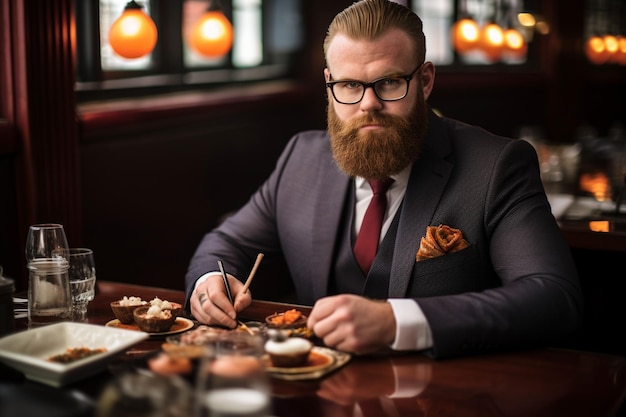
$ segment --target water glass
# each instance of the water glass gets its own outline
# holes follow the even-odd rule
[[[93,251],[88,248],[69,248],[69,273],[70,287],[73,305],[72,308],[72,317],[73,321],[84,321],[86,317],[88,303],[94,299],[95,294],[96,272]]]
[[[272,407],[269,383],[262,359],[264,351],[262,337],[244,332],[235,331],[226,333],[216,344],[207,350],[199,365],[197,379],[196,406],[196,417],[265,417],[271,414]]]
[[[54,223],[30,225],[26,242],[25,252],[29,274],[28,293],[28,319],[29,327],[34,327],[72,319],[72,302],[69,281],[69,248],[63,225]]]
[[[70,321],[72,318],[72,301],[69,282],[69,265],[66,261],[52,260],[38,260],[27,264],[29,272],[28,297],[28,323],[31,328],[63,321]]]

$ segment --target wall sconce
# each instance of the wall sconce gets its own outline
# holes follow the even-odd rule
[[[188,39],[189,45],[194,51],[203,56],[213,58],[221,57],[230,51],[233,41],[233,29],[232,25],[223,12],[219,2],[212,0],[208,9],[193,26]]]
[[[114,52],[124,58],[133,59],[142,57],[152,52],[156,44],[158,35],[156,26],[153,20],[148,15],[143,12],[141,5],[132,0],[126,6],[121,16],[112,25],[109,32],[109,42]]]

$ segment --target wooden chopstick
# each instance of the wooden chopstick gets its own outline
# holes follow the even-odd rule
[[[253,278],[255,275],[260,263],[265,255],[263,253],[259,253],[257,256],[255,263],[242,289],[242,293],[245,293],[248,289],[251,283]]]
[[[223,265],[222,261],[218,259],[217,263],[218,263],[219,268],[222,275],[227,296],[231,304],[234,305],[234,300],[233,300],[231,291],[226,272]],[[252,335],[254,334],[250,328],[246,325],[241,320],[237,319],[238,324],[245,330]],[[254,274],[251,273],[244,287],[243,292],[247,290],[246,284],[249,286],[249,282]],[[253,271],[254,272],[260,261],[259,257],[257,257],[257,261],[254,266]]]
[[[246,331],[251,335],[254,335],[254,333],[245,323],[240,320],[237,320],[238,323],[241,328]]]

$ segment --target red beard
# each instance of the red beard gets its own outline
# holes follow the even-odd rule
[[[357,176],[369,179],[378,179],[397,174],[417,159],[421,151],[428,124],[427,110],[424,100],[418,97],[415,108],[408,117],[404,117],[374,112],[366,114],[344,122],[338,119],[333,106],[329,103],[328,110],[328,127],[334,159],[342,171],[353,177]],[[385,127],[384,131],[360,131],[361,126],[373,123]]]

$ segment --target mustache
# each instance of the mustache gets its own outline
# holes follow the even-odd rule
[[[351,120],[346,123],[346,127],[350,129],[358,129],[364,126],[374,124],[379,125],[385,127],[390,127],[394,126],[395,120],[394,122],[395,116],[390,115],[378,113],[368,113]]]

